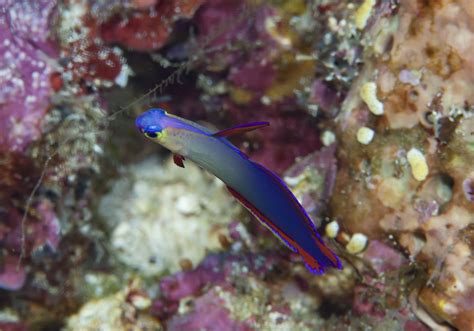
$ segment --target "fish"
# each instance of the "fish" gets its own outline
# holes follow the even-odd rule
[[[301,256],[308,270],[315,274],[323,274],[328,267],[342,269],[342,265],[337,255],[324,243],[311,219],[287,186],[276,174],[262,165],[251,160],[248,156],[229,141],[228,137],[268,126],[269,122],[258,122],[238,125],[221,131],[214,132],[202,125],[168,113],[164,110],[159,108],[152,108],[138,116],[135,121],[135,125],[144,136],[170,150],[173,154],[173,158],[176,165],[184,168],[186,159],[192,161],[224,182],[229,192],[265,226],[291,250]]]

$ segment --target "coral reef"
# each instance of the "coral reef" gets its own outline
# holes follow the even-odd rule
[[[43,0],[33,4],[27,1],[3,1],[2,7],[6,9],[0,13],[1,58],[0,64],[0,167],[2,175],[0,181],[0,213],[2,221],[0,225],[0,250],[2,270],[0,276],[0,288],[18,290],[23,286],[26,277],[24,267],[19,265],[19,257],[23,248],[29,253],[47,244],[53,249],[57,247],[59,236],[58,221],[54,213],[53,207],[47,200],[39,201],[35,206],[36,215],[28,218],[27,237],[23,240],[21,197],[32,189],[32,175],[36,170],[34,162],[28,157],[26,150],[34,141],[39,139],[43,133],[42,120],[48,110],[51,87],[50,79],[56,69],[54,63],[58,55],[53,42],[49,38],[49,27],[55,13],[55,2]]]
[[[319,306],[320,302],[317,297],[311,296],[311,290],[298,283],[297,278],[281,279],[277,280],[278,268],[275,257],[271,255],[240,255],[221,254],[208,256],[196,269],[188,272],[182,272],[172,276],[163,278],[160,284],[162,297],[153,303],[153,312],[162,318],[173,315],[166,324],[168,330],[196,330],[200,329],[213,330],[229,329],[236,330],[275,329],[279,330],[292,329],[297,330],[315,327],[321,323],[317,316],[311,316],[311,312]]]
[[[325,208],[332,193],[336,177],[337,168],[335,154],[336,147],[334,143],[330,145],[322,148],[318,151],[310,154],[300,160],[285,172],[284,180],[291,188],[294,193],[305,209],[314,220],[320,219],[325,213]]]
[[[57,54],[54,44],[49,40],[49,25],[54,13],[55,1],[40,0],[35,5],[27,1],[7,1],[2,4],[3,8],[8,8],[2,14],[0,24],[1,41],[0,50],[2,56],[0,64],[2,69],[0,76],[0,81],[2,88],[0,92],[0,98],[2,109],[0,121],[1,125],[0,147],[2,151],[23,152],[30,143],[40,137],[41,133],[40,125],[42,118],[46,112],[49,104],[49,97],[51,92],[50,77],[55,69],[53,64]]]
[[[417,2],[401,1],[396,15],[392,17],[382,15],[368,24],[365,40],[365,67],[351,89],[338,118],[339,142],[338,157],[345,167],[339,167],[335,190],[331,200],[333,217],[342,220],[346,230],[365,233],[374,239],[385,240],[395,239],[412,260],[423,265],[426,273],[426,281],[419,291],[419,309],[425,309],[434,320],[424,319],[433,328],[439,323],[446,322],[462,330],[472,329],[474,324],[471,300],[473,291],[472,276],[472,248],[469,244],[472,230],[474,205],[467,200],[465,181],[469,181],[474,153],[472,142],[474,93],[470,87],[474,79],[471,58],[465,49],[474,47],[471,28],[468,23],[472,18],[472,7],[466,2],[453,3],[442,1],[436,4]],[[357,146],[356,136],[361,127],[367,127],[376,132],[374,139],[365,146]]]
[[[190,162],[185,162],[185,169],[178,168],[170,159],[164,166],[156,159],[149,159],[122,171],[120,178],[113,185],[110,192],[104,195],[100,202],[99,213],[111,229],[111,244],[114,256],[130,267],[137,269],[142,275],[149,276],[170,272],[175,272],[181,269],[180,262],[186,259],[196,266],[204,258],[208,250],[215,250],[221,247],[218,237],[227,235],[227,225],[236,214],[236,208],[227,194],[223,184],[205,174]]]
[[[90,301],[81,308],[78,313],[69,318],[64,329],[72,331],[91,331],[100,329],[105,331],[138,330],[163,330],[161,324],[146,313],[146,309],[150,306],[151,302],[145,293],[141,293],[138,282],[132,282],[123,290],[114,294],[94,301]]]
[[[474,49],[473,6],[469,0],[448,1],[224,0],[40,0],[0,0],[0,330],[334,330],[363,329],[386,330],[474,330],[474,244],[474,62],[470,52]],[[131,118],[150,106],[158,106],[217,130],[244,122],[269,121],[272,125],[230,140],[252,158],[282,176],[345,266],[317,277],[306,271],[299,256],[286,249],[232,200],[222,183],[186,160],[184,169],[175,166],[165,151],[146,142],[134,129]]]
[[[100,26],[100,35],[103,40],[108,43],[118,43],[130,49],[141,51],[152,51],[160,48],[167,43],[173,32],[173,25],[177,20],[193,17],[194,13],[204,1],[202,0],[172,0],[168,1],[153,1],[148,4],[129,3],[123,4],[116,0],[117,5],[114,11],[121,13],[111,17]],[[125,16],[123,11],[127,9],[126,7],[130,7]]]

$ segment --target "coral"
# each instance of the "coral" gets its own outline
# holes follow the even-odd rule
[[[205,294],[194,301],[194,311],[183,316],[177,316],[170,321],[167,325],[168,330],[198,330],[202,329],[209,330],[219,330],[228,329],[241,331],[248,330],[252,330],[246,325],[238,321],[233,321],[229,315],[229,311],[223,306],[224,300],[214,293],[210,291]]]
[[[30,143],[41,136],[41,121],[48,109],[51,91],[50,78],[55,69],[54,60],[58,55],[54,45],[49,39],[49,28],[55,12],[55,1],[41,0],[34,3],[27,1],[3,1],[2,7],[7,9],[0,13],[0,54],[2,54],[0,61],[0,108],[0,150],[4,153],[8,151],[24,152]]]
[[[19,256],[23,247],[28,255],[46,244],[52,249],[57,248],[59,237],[59,224],[52,205],[47,200],[39,201],[34,207],[34,214],[27,218],[25,233],[26,235],[24,246],[21,241],[22,227],[22,211],[18,208],[23,194],[32,188],[32,180],[36,172],[36,166],[27,153],[27,148],[43,134],[43,119],[49,108],[49,100],[52,90],[50,80],[55,70],[55,60],[58,55],[50,34],[50,28],[56,12],[56,2],[42,0],[34,3],[27,1],[4,1],[2,5],[5,9],[0,14],[0,52],[1,56],[0,63],[0,167],[2,172],[0,200],[2,224],[0,226],[0,240],[2,260],[2,267],[0,287],[11,290],[18,290],[23,286],[26,278],[25,268],[19,265]]]
[[[384,107],[383,103],[378,100],[377,97],[377,85],[373,82],[368,82],[364,84],[363,84],[360,90],[360,96],[363,101],[367,104],[367,106],[371,112],[375,115],[382,115],[384,112]]]
[[[250,142],[246,143],[246,151],[252,158],[281,174],[294,162],[296,157],[304,156],[318,149],[321,145],[315,117],[320,111],[323,116],[333,117],[357,71],[360,46],[356,37],[354,25],[346,24],[354,10],[336,2],[307,4],[302,1],[289,1],[269,2],[245,9],[242,1],[209,1],[197,12],[195,20],[199,30],[198,40],[211,39],[211,50],[201,62],[207,71],[200,76],[200,86],[205,94],[202,98],[209,109],[215,109],[214,103],[223,99],[228,120],[232,123],[246,122],[265,119],[272,123],[269,128],[252,133]],[[213,38],[219,23],[230,21],[227,29]],[[305,144],[298,143],[304,139]]]
[[[399,252],[395,249],[377,240],[372,240],[369,244],[367,248],[364,253],[364,259],[370,262],[371,266],[378,274],[382,274],[388,272],[395,271],[399,269],[408,262],[404,256]]]
[[[103,40],[109,43],[118,43],[128,48],[140,51],[152,51],[161,48],[169,39],[173,31],[172,27],[174,22],[180,19],[187,18],[191,18],[204,0],[172,0],[170,1],[159,1],[152,7],[139,8],[128,13],[125,18],[123,14],[114,16],[101,25],[101,30],[100,34]]]
[[[366,127],[362,127],[358,129],[357,134],[357,141],[362,144],[366,145],[370,143],[372,140],[375,134],[375,132],[371,129]]]
[[[104,12],[93,6],[91,11],[88,2],[81,0],[76,0],[65,3],[61,9],[61,14],[58,25],[58,35],[61,46],[61,56],[63,67],[63,71],[61,76],[56,79],[61,87],[64,81],[69,83],[82,84],[86,83],[97,87],[110,86],[115,83],[123,87],[127,84],[127,81],[130,71],[122,55],[122,50],[116,47],[107,47],[99,36],[100,22],[101,16]]]
[[[335,153],[336,145],[334,144],[308,155],[297,162],[285,172],[284,180],[290,187],[307,212],[312,216],[313,220],[316,220],[324,214],[326,205],[332,193],[337,171]]]
[[[321,145],[319,132],[314,129],[314,123],[303,110],[294,108],[293,104],[278,104],[274,103],[268,106],[262,105],[257,103],[241,107],[234,104],[229,104],[228,109],[229,117],[233,123],[241,123],[265,120],[271,122],[270,126],[251,134],[246,148],[245,143],[243,150],[254,160],[263,164],[278,173],[282,173],[292,164],[298,156],[304,156],[319,148]],[[305,140],[305,144],[296,144],[303,139]]]
[[[2,293],[0,330],[39,330],[64,328],[68,330],[201,330],[326,330],[367,329],[382,330],[473,329],[474,155],[474,63],[470,51],[474,47],[473,12],[470,1],[391,1],[279,0],[259,1],[217,0],[116,0],[20,1],[0,0],[0,176],[0,289]],[[144,105],[159,106],[193,121],[204,120],[218,128],[254,121],[271,121],[271,126],[230,139],[254,160],[280,173],[344,263],[344,270],[332,270],[317,278],[306,270],[297,255],[283,249],[272,236],[232,200],[221,183],[185,160],[185,170],[175,166],[162,149],[146,144],[134,130],[129,117],[143,111]],[[162,82],[174,69],[179,72]]]
[[[170,159],[163,167],[157,160],[152,158],[125,170],[120,178],[113,185],[110,192],[101,199],[99,212],[112,229],[111,244],[116,256],[126,264],[146,275],[154,275],[169,271],[175,272],[180,269],[180,260],[187,259],[197,265],[204,257],[207,250],[214,250],[221,247],[218,238],[226,233],[226,224],[232,220],[235,205],[221,182],[208,177],[191,162],[185,162],[185,169],[179,168]]]
[[[18,316],[17,315],[13,310],[9,309],[4,309],[0,311],[0,329],[4,331],[26,331],[28,330],[26,325],[20,321]]]
[[[394,240],[426,274],[418,279],[419,305],[415,306],[415,300],[411,300],[412,310],[419,316],[425,316],[420,311],[425,309],[434,319],[424,318],[432,326],[438,327],[435,321],[449,323],[458,329],[473,329],[472,308],[469,303],[472,296],[472,248],[468,245],[473,221],[473,206],[465,196],[471,172],[474,153],[471,142],[474,95],[470,87],[474,79],[471,59],[466,52],[467,47],[474,47],[472,36],[474,32],[468,23],[473,17],[466,2],[453,3],[448,1],[429,3],[401,1],[397,10],[390,16],[382,15],[384,6],[371,8],[376,15],[368,21],[364,38],[365,65],[344,102],[338,118],[339,167],[334,194],[331,199],[331,216],[342,221],[344,229],[352,233],[361,232],[371,239]],[[360,145],[355,138],[360,127],[369,127],[376,133],[369,145]]]
[[[351,322],[352,326],[357,327],[367,328],[371,327],[382,330],[386,329],[423,330],[429,330],[426,326],[418,320],[415,312],[407,308],[408,302],[406,283],[410,281],[404,274],[404,270],[408,265],[407,259],[398,251],[387,244],[377,240],[372,240],[363,254],[364,261],[368,262],[373,272],[369,274],[364,272],[364,280],[355,286],[353,298],[352,309],[355,319]]]
[[[71,231],[77,220],[87,220],[88,205],[86,168],[90,169],[97,165],[94,158],[101,150],[93,133],[77,135],[91,122],[91,117],[98,116],[98,95],[84,89],[83,81],[90,78],[91,68],[87,67],[88,72],[81,74],[69,63],[67,46],[80,23],[56,1],[35,1],[1,1],[0,24],[0,110],[0,170],[2,174],[0,181],[0,288],[7,290],[2,292],[2,305],[23,306],[22,312],[18,314],[18,323],[1,324],[1,329],[35,329],[36,325],[53,323],[60,319],[68,309],[74,308],[78,303],[71,303],[76,296],[74,278],[70,272],[84,256],[91,238],[82,242],[78,231]],[[73,239],[69,235],[67,244],[61,242],[61,230],[63,235],[74,232]],[[64,23],[68,18],[72,19],[67,27]],[[33,302],[42,302],[41,308]],[[74,53],[75,61],[79,55]],[[46,160],[48,167],[43,168]],[[93,80],[101,78],[96,75]]]
[[[301,330],[322,323],[311,311],[319,306],[319,300],[294,279],[285,279],[278,281],[271,281],[274,270],[278,270],[277,261],[273,255],[231,254],[209,255],[196,269],[163,278],[160,284],[162,296],[154,302],[154,313],[167,320],[166,327],[171,330],[179,330],[183,329],[196,330],[204,328],[211,330],[217,330],[229,328],[240,330],[271,329],[282,330],[288,329]]]
[[[3,264],[2,269],[0,275],[0,288],[11,290],[17,290],[21,288],[24,284],[26,276],[25,271],[23,267],[17,268],[18,264],[18,258],[7,255],[3,257]]]
[[[139,294],[138,284],[132,282],[127,288],[113,295],[104,297],[98,300],[91,301],[82,306],[78,313],[69,317],[66,324],[65,330],[76,331],[85,331],[102,330],[106,331],[137,330],[163,330],[162,325],[156,320],[146,313],[147,303],[148,300],[145,294]]]

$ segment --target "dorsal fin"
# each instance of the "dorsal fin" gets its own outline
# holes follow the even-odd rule
[[[252,122],[254,123],[250,123],[238,125],[227,129],[222,130],[212,134],[212,136],[219,137],[226,137],[246,132],[255,130],[269,125],[269,122]]]

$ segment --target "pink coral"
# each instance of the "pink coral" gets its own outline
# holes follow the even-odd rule
[[[31,142],[39,138],[41,134],[40,124],[49,106],[49,98],[51,94],[50,77],[54,69],[51,61],[57,56],[54,46],[49,39],[49,27],[55,12],[55,1],[43,0],[34,2],[28,1],[8,1],[2,0],[1,8],[7,8],[0,13],[0,53],[0,87],[0,151],[18,151],[23,152]]]
[[[115,83],[119,83],[125,85],[128,73],[126,70],[125,60],[120,49],[107,46],[100,37],[100,22],[103,18],[98,16],[109,12],[103,12],[96,8],[92,9],[85,4],[72,1],[65,5],[59,26],[58,36],[61,44],[61,59],[60,61],[63,66],[61,75],[57,74],[53,76],[53,82],[56,89],[62,87],[63,81],[74,82],[77,95],[86,94],[88,86],[94,85],[98,87],[109,86]],[[117,81],[121,73],[122,74],[121,81]],[[99,4],[91,4],[92,7],[99,6]],[[77,8],[84,6],[81,11]],[[118,4],[108,4],[112,6]]]
[[[266,120],[270,122],[270,126],[255,132],[249,135],[251,143],[248,147],[243,149],[257,162],[260,162],[274,171],[281,174],[293,163],[297,157],[304,156],[319,148],[321,145],[318,131],[314,128],[314,124],[309,115],[302,110],[296,108],[291,102],[287,103],[274,103],[268,106],[256,103],[242,107],[229,103],[229,116],[232,123],[241,123]],[[258,149],[253,147],[258,145]]]
[[[121,15],[115,16],[101,26],[101,36],[105,41],[110,43],[115,42],[119,43],[131,49],[142,51],[151,51],[161,48],[168,40],[173,30],[173,25],[176,20],[183,18],[191,18],[204,0],[171,0],[169,1],[158,1],[154,7],[148,7],[128,13],[126,18]]]
[[[168,322],[167,327],[168,330],[205,330],[214,331],[224,330],[247,331],[254,330],[250,326],[245,323],[233,320],[230,316],[230,312],[224,307],[223,299],[218,296],[212,291],[210,291],[195,300],[194,305],[194,311],[183,316],[175,316]]]
[[[235,273],[239,273],[238,269],[234,269],[234,265],[246,264],[246,267],[250,268],[255,275],[261,275],[267,272],[273,268],[275,263],[274,257],[270,256],[238,255],[218,254],[220,255],[209,255],[198,267],[193,270],[185,272],[180,272],[175,275],[162,278],[160,284],[160,288],[165,299],[173,301],[177,301],[185,297],[198,293],[205,285],[212,284],[216,285],[223,284],[227,279]]]
[[[396,250],[377,240],[371,240],[367,248],[364,252],[364,259],[370,262],[375,271],[380,274],[392,271],[395,271],[408,262],[402,254]]]
[[[25,271],[23,267],[19,267],[19,257],[22,246],[21,238],[22,234],[22,223],[21,225],[22,214],[14,208],[10,208],[8,213],[0,213],[4,222],[0,230],[0,243],[5,250],[5,254],[3,270],[0,276],[0,287],[16,290],[22,287],[25,281]],[[56,250],[59,242],[59,222],[54,211],[52,204],[47,200],[41,200],[35,207],[37,217],[27,217],[25,224],[25,231],[26,235],[25,242],[25,247],[27,256],[31,253],[46,246],[52,250]]]
[[[4,322],[0,321],[0,329],[3,331],[27,331],[28,329],[25,323],[17,322]]]
[[[223,22],[234,22],[235,18],[241,13],[245,6],[244,2],[237,0],[208,0],[196,15],[196,22],[199,29],[200,39],[211,38],[210,46],[221,46],[226,44],[229,40],[233,40],[239,35],[243,38],[248,32],[249,26],[251,26],[251,22],[244,20],[229,26],[223,32],[216,36],[212,35],[216,32],[216,27],[222,26]]]
[[[302,198],[302,204],[306,211],[313,216],[321,216],[325,210],[328,201],[332,193],[336,177],[337,169],[335,153],[336,149],[336,145],[332,144],[308,155],[299,160],[285,172],[285,178],[298,178],[298,176],[304,176],[304,181],[311,183],[303,189],[298,189],[298,183],[295,184],[297,192]]]
[[[18,266],[18,258],[21,248],[22,220],[22,211],[17,208],[18,200],[32,189],[32,180],[37,172],[33,161],[27,156],[26,151],[30,144],[42,135],[42,121],[48,110],[50,97],[53,92],[50,82],[50,78],[55,69],[56,50],[49,33],[56,11],[56,1],[41,0],[36,2],[26,1],[3,1],[0,6],[5,9],[0,14],[0,66],[0,147],[2,178],[0,182],[1,191],[0,198],[2,224],[0,228],[0,240],[3,256],[0,286],[12,290],[16,290],[22,287],[25,281],[25,269]],[[59,239],[59,224],[51,204],[45,200],[36,205],[35,216],[28,216],[26,220],[26,245],[27,254],[46,244],[55,250]]]
[[[161,297],[153,303],[153,308],[154,314],[162,318],[166,318],[175,313],[178,307],[177,303],[182,299],[186,297],[199,294],[204,287],[209,286],[217,286],[227,284],[231,278],[243,273],[242,268],[249,269],[251,273],[260,276],[266,273],[274,267],[276,262],[274,257],[270,255],[266,256],[249,255],[239,255],[220,254],[216,255],[209,255],[199,266],[192,270],[180,272],[174,275],[163,277],[160,282]]]
[[[463,182],[463,192],[466,199],[467,200],[471,202],[474,202],[474,178],[466,178]]]
[[[0,288],[11,290],[18,290],[23,286],[26,279],[26,272],[22,266],[18,267],[18,262],[19,264],[18,258],[14,256],[7,255],[3,257],[3,265],[0,271]]]
[[[337,114],[338,109],[337,109],[342,99],[340,95],[338,95],[337,90],[329,85],[330,84],[320,79],[316,79],[313,83],[311,87],[311,92],[310,96],[309,101],[318,105],[318,106],[322,111],[325,115],[331,117]]]

